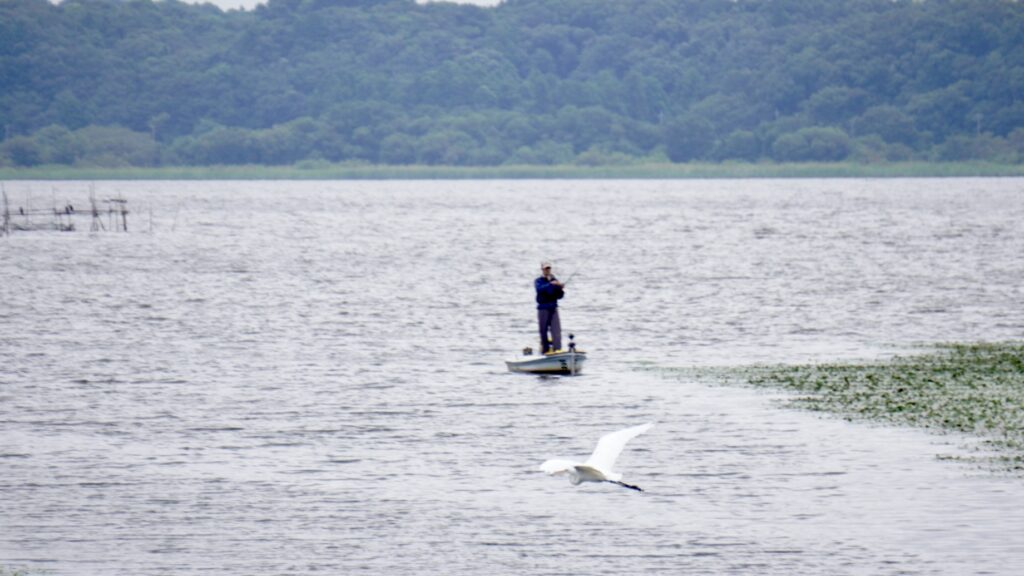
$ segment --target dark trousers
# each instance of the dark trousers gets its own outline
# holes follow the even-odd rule
[[[542,309],[538,309],[538,320],[542,353],[546,353],[550,349],[557,350],[561,350],[561,332],[559,315],[557,308],[548,310]],[[550,331],[550,344],[549,341],[549,329]]]

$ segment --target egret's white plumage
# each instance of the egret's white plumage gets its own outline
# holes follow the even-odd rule
[[[639,487],[627,484],[621,482],[621,475],[612,471],[612,467],[628,441],[652,428],[653,423],[645,424],[606,434],[600,438],[594,451],[585,463],[578,463],[573,461],[554,459],[548,460],[541,464],[540,470],[550,475],[559,475],[568,474],[571,484],[577,485],[583,482],[610,482],[629,488],[642,491]]]

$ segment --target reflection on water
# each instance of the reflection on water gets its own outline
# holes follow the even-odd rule
[[[31,232],[0,239],[0,565],[92,575],[344,573],[407,574],[639,574],[1016,574],[1024,570],[1024,484],[935,458],[962,453],[962,439],[842,421],[779,409],[776,394],[660,377],[657,367],[811,361],[890,354],[927,341],[1020,339],[1023,335],[1024,180],[942,180],[229,183],[98,183],[97,195],[123,193],[133,211],[129,234]],[[554,258],[559,275],[575,275],[562,306],[562,321],[592,356],[584,377],[542,379],[506,373],[502,360],[533,341],[532,278],[541,259]],[[586,455],[602,433],[652,419],[659,425],[630,444],[619,460],[626,481],[645,487],[644,495],[609,485],[570,486],[535,469],[548,456]],[[13,204],[29,195],[83,202],[89,191],[83,183],[14,183],[6,185]]]

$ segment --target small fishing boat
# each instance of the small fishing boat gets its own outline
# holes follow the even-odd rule
[[[506,361],[506,365],[511,372],[554,375],[575,375],[580,374],[586,359],[586,353],[577,349],[570,336],[569,349],[555,351],[544,354],[534,355],[531,348],[524,349],[523,354],[515,359]]]

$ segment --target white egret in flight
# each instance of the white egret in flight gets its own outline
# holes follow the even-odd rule
[[[606,434],[600,438],[594,451],[585,463],[581,464],[573,461],[552,459],[546,461],[540,466],[540,470],[550,475],[557,475],[568,474],[570,481],[573,485],[578,485],[583,482],[608,482],[642,492],[643,490],[637,486],[621,482],[621,474],[612,471],[612,467],[628,441],[652,428],[653,423],[645,424]]]

